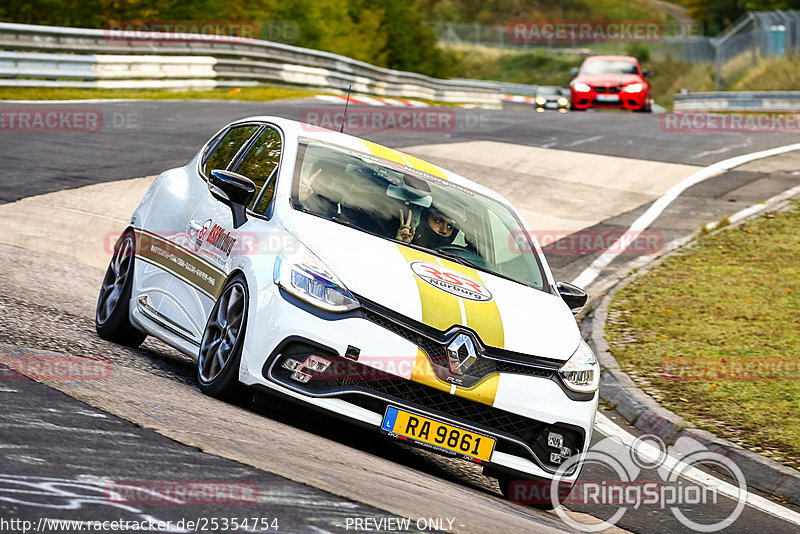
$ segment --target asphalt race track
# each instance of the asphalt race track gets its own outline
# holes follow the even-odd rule
[[[276,399],[258,397],[252,407],[233,406],[202,396],[193,385],[194,369],[191,361],[151,338],[137,351],[111,345],[96,337],[93,322],[94,304],[103,272],[100,266],[10,236],[0,237],[0,356],[29,351],[108,358],[114,366],[109,381],[39,384],[0,367],[0,459],[0,520],[14,518],[38,523],[40,519],[167,521],[219,519],[214,531],[224,531],[220,519],[267,518],[285,532],[396,531],[391,520],[412,517],[411,530],[473,532],[545,532],[574,531],[555,514],[503,501],[493,480],[481,476],[479,468],[385,440],[375,434]],[[628,176],[654,161],[653,181],[672,172],[670,185],[684,175],[726,158],[798,142],[796,137],[783,134],[730,133],[710,135],[666,132],[660,115],[612,113],[536,113],[523,106],[502,111],[456,110],[454,127],[445,131],[386,131],[354,134],[417,154],[498,189],[538,196],[529,206],[532,218],[547,205],[560,214],[549,229],[626,230],[668,186],[656,183],[646,191]],[[324,107],[317,101],[270,103],[137,101],[133,102],[35,105],[39,107],[95,109],[104,116],[100,132],[0,132],[0,224],[6,233],[16,221],[5,219],[17,200],[73,189],[79,201],[85,186],[108,183],[107,191],[121,191],[113,182],[152,175],[186,163],[212,134],[231,120],[245,116],[274,114],[299,119],[307,110]],[[689,235],[705,224],[770,198],[800,183],[800,158],[791,154],[735,168],[689,188],[656,219],[650,229],[661,234],[662,245]],[[108,485],[119,481],[217,484],[249,491],[247,499],[210,505],[201,499],[178,506],[151,495],[128,504],[108,499]],[[667,509],[629,509],[617,524],[626,531],[670,533],[688,531]],[[749,506],[725,532],[796,532],[800,525],[781,517]],[[614,176],[587,168],[586,182],[602,184],[603,198],[575,181],[561,183],[558,169],[573,154],[576,160],[620,165]],[[557,279],[572,281],[590,264],[599,250],[547,255]],[[81,241],[72,228],[61,225],[62,211],[43,209],[37,223],[56,242]],[[712,523],[728,515],[736,503],[723,496],[717,505],[698,506],[686,513],[699,522]],[[637,263],[636,255],[616,258],[588,289],[596,291]],[[461,158],[446,152],[461,143],[480,148]],[[571,516],[586,519],[583,513],[602,517],[603,510],[573,506]],[[598,481],[604,475],[587,465],[582,478]],[[88,195],[85,206],[76,205],[71,211],[93,210]],[[33,104],[4,104],[1,108],[32,108]],[[639,478],[653,481],[660,476],[654,471]],[[594,444],[606,437],[595,432]],[[568,170],[580,178],[581,168]],[[515,205],[527,199],[514,196]]]

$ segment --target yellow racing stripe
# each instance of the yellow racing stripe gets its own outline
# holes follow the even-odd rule
[[[499,381],[499,374],[495,373],[482,379],[480,382],[469,388],[456,386],[454,395],[476,402],[492,406],[496,397]],[[452,388],[451,384],[438,378],[435,373],[428,357],[420,348],[419,348],[411,378],[412,381],[425,385],[444,392],[450,392]]]
[[[493,299],[487,302],[482,302],[463,299],[467,322],[467,326],[473,329],[479,336],[485,345],[503,349],[504,345],[504,330],[502,321],[496,301]],[[484,285],[478,273],[475,269],[443,259],[440,259],[443,265]]]
[[[443,179],[447,179],[443,171],[438,167],[430,163],[415,157],[383,146],[372,142],[361,139],[373,155],[381,158],[408,166],[417,170]]]
[[[372,142],[361,139],[361,141],[365,144],[371,153],[375,156],[404,165],[408,165],[407,161],[403,157],[400,153],[394,150]]]
[[[458,298],[436,288],[414,275],[420,295],[422,308],[422,323],[442,331],[448,330],[451,326],[461,324],[462,321]],[[435,257],[420,251],[401,245],[397,245],[400,251],[408,262],[417,261],[423,261],[435,263]]]
[[[407,154],[401,153],[408,161],[411,167],[426,173],[446,180],[447,179],[443,171],[438,167],[428,162]]]
[[[441,380],[436,376],[428,357],[422,349],[418,349],[418,352],[411,377],[412,381],[428,386],[441,391],[448,392],[451,390],[451,385]]]

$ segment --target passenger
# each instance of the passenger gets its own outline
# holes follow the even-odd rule
[[[307,163],[303,165],[298,186],[298,200],[304,210],[329,218],[338,214],[338,200],[330,197],[334,196],[336,175],[335,167],[323,162],[315,164]]]

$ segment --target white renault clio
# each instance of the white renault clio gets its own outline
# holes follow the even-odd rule
[[[102,338],[135,347],[151,334],[196,359],[199,388],[209,395],[228,399],[249,388],[264,388],[366,424],[391,438],[483,465],[484,472],[499,479],[505,494],[512,479],[551,480],[564,460],[587,450],[598,402],[599,367],[594,354],[581,337],[572,312],[587,301],[583,290],[554,280],[541,251],[516,209],[497,193],[420,159],[355,137],[276,117],[255,117],[234,122],[218,132],[186,166],[162,173],[149,188],[118,242],[102,287],[96,314],[97,331]],[[580,469],[573,469],[563,480],[574,483]]]

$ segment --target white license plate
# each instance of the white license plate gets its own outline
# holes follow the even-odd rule
[[[552,109],[556,109],[558,106],[558,104],[554,102],[548,102],[545,104],[545,108]]]
[[[615,94],[600,94],[596,95],[596,101],[609,102],[614,102],[619,101],[619,96]]]

